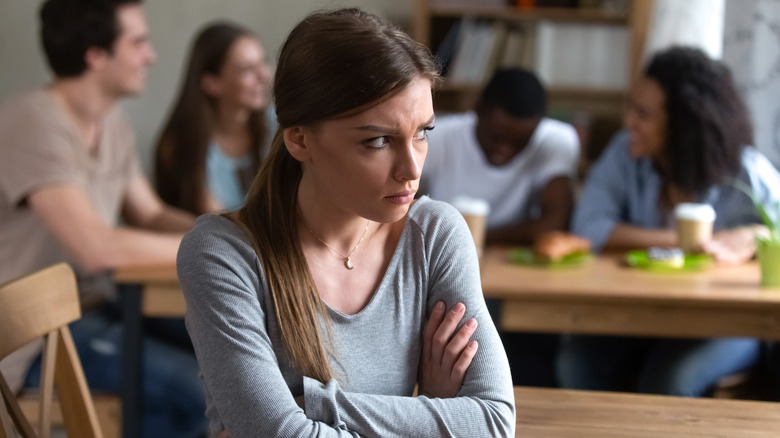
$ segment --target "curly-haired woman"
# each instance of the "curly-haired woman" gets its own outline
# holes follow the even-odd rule
[[[693,202],[711,204],[716,213],[714,238],[702,248],[723,263],[739,263],[749,260],[755,253],[754,235],[765,231],[750,198],[736,187],[735,180],[747,184],[763,202],[776,202],[780,197],[780,174],[765,157],[752,146],[752,126],[727,67],[694,48],[674,47],[655,55],[634,87],[624,119],[625,131],[616,135],[590,173],[575,211],[572,228],[575,233],[590,239],[595,250],[676,246],[672,212],[678,203]],[[759,356],[759,340],[739,338],[686,340],[581,336],[571,338],[562,348],[557,367],[560,384],[569,388],[636,391],[689,396],[705,395],[721,377],[753,367]]]

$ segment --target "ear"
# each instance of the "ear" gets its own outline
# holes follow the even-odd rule
[[[201,86],[203,90],[208,96],[212,97],[216,97],[220,95],[222,89],[221,84],[218,77],[212,74],[207,73],[202,76],[201,81]]]
[[[110,55],[105,49],[97,47],[89,47],[85,53],[84,58],[85,63],[88,70],[92,70],[94,71],[102,69]]]
[[[302,126],[294,126],[283,129],[283,137],[285,145],[289,153],[299,162],[305,162],[311,160],[311,154],[307,142],[307,140],[311,134],[309,130]]]

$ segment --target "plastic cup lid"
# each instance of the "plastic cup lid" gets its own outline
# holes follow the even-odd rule
[[[681,219],[712,222],[716,217],[716,213],[710,204],[687,203],[681,203],[676,206],[675,213],[676,218]]]
[[[490,206],[488,202],[483,199],[463,196],[458,196],[451,201],[451,204],[463,214],[487,216],[490,211]]]

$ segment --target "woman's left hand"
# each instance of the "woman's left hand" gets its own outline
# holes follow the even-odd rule
[[[757,224],[756,226],[748,226],[727,230],[723,230],[715,233],[710,241],[702,245],[702,249],[707,253],[713,255],[718,262],[726,264],[739,264],[749,261],[754,255],[756,251],[756,244],[755,240],[756,236],[766,232],[766,228]]]
[[[418,376],[419,394],[431,397],[446,398],[455,397],[461,389],[466,372],[478,348],[477,342],[473,340],[468,341],[478,326],[476,320],[471,318],[459,328],[457,326],[464,316],[466,309],[462,303],[457,303],[452,309],[448,310],[442,301],[435,305],[424,330],[422,344],[422,354]]]

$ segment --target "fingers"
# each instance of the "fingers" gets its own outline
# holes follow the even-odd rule
[[[436,303],[426,324],[423,336],[423,358],[430,358],[432,348],[433,338],[440,325],[445,313],[445,307],[444,302],[440,301]]]
[[[465,306],[461,303],[457,303],[450,311],[446,312],[443,320],[436,331],[433,336],[432,348],[431,353],[434,360],[438,359],[440,364],[443,358],[444,351],[456,329],[458,324],[462,319],[465,313]]]
[[[450,378],[454,381],[462,383],[466,372],[476,354],[478,347],[477,341],[471,341],[459,356],[452,368],[452,372]]]
[[[473,317],[464,324],[452,338],[446,347],[442,359],[442,364],[445,369],[451,368],[459,358],[468,344],[470,339],[477,327],[477,322]]]
[[[733,264],[742,263],[750,259],[755,251],[755,245],[752,236],[740,230],[738,231],[720,232],[716,237],[703,245],[703,250],[713,256],[719,263],[728,264]]]
[[[439,397],[444,398],[455,397],[462,387],[464,376],[477,352],[477,342],[469,340],[477,328],[477,321],[473,318],[468,319],[460,328],[458,327],[464,319],[466,308],[462,303],[458,303],[448,310],[443,302],[438,302],[432,310],[423,332],[423,341],[421,361],[418,376],[420,393],[430,397]]]

